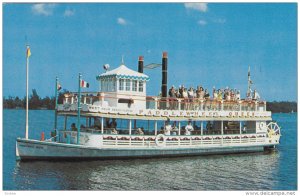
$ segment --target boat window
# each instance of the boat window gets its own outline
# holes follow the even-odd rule
[[[107,91],[107,79],[103,79],[101,82],[101,90],[103,91]]]
[[[112,83],[111,87],[112,91],[115,91],[116,89],[116,79],[114,77],[112,80]]]
[[[131,79],[126,79],[126,91],[130,91],[130,82],[131,84],[130,80]]]
[[[139,92],[143,92],[143,84],[144,82],[143,81],[139,81]]]
[[[123,91],[124,89],[125,80],[123,79],[119,79],[119,90]]]
[[[101,83],[101,91],[104,91],[104,80],[102,78]]]
[[[134,80],[132,82],[132,91],[137,91],[137,87],[138,81]]]

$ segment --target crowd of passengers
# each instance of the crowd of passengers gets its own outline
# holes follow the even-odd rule
[[[162,126],[160,130],[159,129],[158,134],[171,135],[179,135],[179,128],[177,127],[177,123],[176,121],[171,124],[170,121],[166,121],[164,126]],[[200,135],[201,133],[201,127],[192,124],[192,121],[188,121],[188,123],[186,126],[182,126],[180,131],[180,135]],[[109,134],[119,134],[119,131],[117,131],[117,124],[116,119],[112,119],[106,118],[105,124],[104,127],[105,130],[109,130]],[[212,122],[208,121],[204,130],[203,134],[220,134],[220,130],[216,130],[213,128],[214,126]],[[237,125],[230,126],[227,121],[227,125],[225,121],[224,128],[224,133],[238,133],[239,127],[238,129]],[[94,120],[94,125],[90,128],[94,128],[96,130],[101,130],[101,123],[99,119],[95,117]],[[133,134],[136,135],[144,135],[145,131],[143,127],[138,128],[134,129]],[[71,130],[73,131],[77,131],[77,128],[75,123],[71,123]],[[81,125],[81,130],[87,128],[83,125]],[[246,127],[244,124],[243,128],[243,132],[246,131]]]
[[[181,109],[195,109],[195,107],[199,107],[199,104],[201,100],[214,100],[219,101],[223,100],[230,101],[237,101],[241,99],[240,91],[236,89],[229,89],[231,88],[227,87],[224,89],[219,89],[217,90],[214,86],[211,95],[208,90],[209,89],[205,89],[200,85],[195,88],[191,87],[188,89],[182,85],[177,89],[176,89],[174,85],[169,89],[168,95],[169,93],[169,97],[168,100],[170,104],[170,109],[177,109],[178,105],[178,99],[181,99]],[[251,92],[247,97],[248,100],[259,100],[260,98],[259,94],[255,89],[252,94]]]

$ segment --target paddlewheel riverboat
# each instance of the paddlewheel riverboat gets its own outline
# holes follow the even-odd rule
[[[279,144],[280,136],[280,127],[272,120],[270,111],[266,111],[266,102],[252,99],[245,99],[230,101],[223,100],[203,99],[188,100],[181,98],[169,98],[167,94],[167,67],[168,59],[165,51],[162,58],[162,88],[161,96],[147,96],[146,91],[148,76],[143,73],[144,63],[143,57],[139,57],[138,66],[138,71],[131,70],[122,63],[117,69],[109,70],[107,64],[105,73],[99,75],[95,78],[99,83],[99,92],[81,92],[87,83],[81,79],[81,75],[79,73],[79,88],[78,92],[64,94],[64,102],[56,105],[54,133],[50,139],[45,139],[43,134],[40,140],[28,139],[28,131],[25,138],[17,138],[16,147],[16,156],[18,160],[37,159],[108,159],[131,158],[160,157],[218,154],[258,152],[274,147]],[[64,120],[64,124],[58,130],[57,125],[57,116]],[[251,83],[249,71],[248,76],[248,88]],[[56,79],[56,90],[59,85]]]

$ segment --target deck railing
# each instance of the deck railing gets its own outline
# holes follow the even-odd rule
[[[164,141],[160,140],[158,145],[155,137],[147,136],[125,136],[103,135],[103,146],[114,146],[118,147],[122,146],[133,147],[149,147],[164,146],[168,147],[185,146],[201,146],[214,145],[222,146],[227,145],[227,146],[239,144],[255,144],[264,143],[268,140],[265,134],[250,134],[246,135],[226,135],[220,136],[222,135],[211,136],[205,135],[207,136],[164,136]]]
[[[171,135],[164,135],[162,139],[158,136],[152,135],[124,135],[104,134],[100,134],[97,136],[100,143],[100,139],[103,146],[114,146],[121,147],[119,146],[128,147],[148,147],[165,146],[169,147],[180,146],[191,146],[214,145],[224,145],[249,144],[258,144],[268,142],[267,134],[235,134],[213,135],[179,135],[175,136]],[[61,141],[68,143],[76,143],[76,138],[77,134],[73,131],[65,131],[60,135]]]
[[[129,99],[128,100],[128,105],[132,104],[136,102],[145,102],[146,109],[174,110],[184,110],[217,111],[266,111],[266,101],[250,100],[244,100],[246,99],[238,100],[224,100],[206,99],[192,98],[194,99],[174,98],[163,98],[154,96],[150,96],[144,97],[132,95],[128,95]],[[96,101],[103,102],[109,99],[111,100],[118,99],[111,94],[113,93],[91,92],[83,92],[81,99],[82,104],[94,104]],[[77,103],[77,93],[69,93],[65,95],[63,102],[65,104],[72,104]],[[122,94],[125,96],[127,94]]]

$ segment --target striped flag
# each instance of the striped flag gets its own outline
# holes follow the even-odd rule
[[[31,52],[29,46],[27,46],[26,55],[27,59],[28,58],[31,56]]]
[[[81,80],[80,85],[81,87],[85,88],[89,88],[89,83],[83,80]]]

